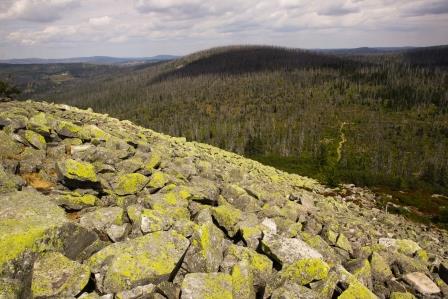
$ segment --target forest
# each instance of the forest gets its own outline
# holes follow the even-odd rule
[[[160,132],[218,146],[287,171],[316,178],[332,186],[342,183],[352,183],[386,192],[407,191],[411,196],[401,196],[403,204],[415,205],[425,212],[438,215],[438,205],[427,204],[435,193],[448,195],[448,47],[444,46],[364,55],[357,53],[326,53],[266,46],[235,46],[206,50],[168,62],[129,68],[120,68],[109,66],[96,66],[94,74],[77,73],[78,66],[57,72],[70,74],[71,79],[54,84],[49,88],[36,88],[22,93],[19,97],[40,99],[52,102],[65,103],[106,113],[121,119],[127,119]],[[12,68],[9,72],[2,70],[0,77],[23,87],[23,83],[16,80],[19,76]],[[41,77],[36,77],[34,85],[39,86]]]

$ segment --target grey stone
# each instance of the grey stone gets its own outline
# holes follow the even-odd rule
[[[440,292],[440,288],[427,276],[423,273],[419,272],[412,272],[414,273],[409,273],[403,276],[403,279],[413,287],[419,292],[424,295],[428,295],[441,293]]]

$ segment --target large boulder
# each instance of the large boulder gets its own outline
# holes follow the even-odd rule
[[[98,181],[94,165],[87,162],[77,161],[72,159],[68,159],[64,161],[57,163],[57,168],[61,176],[65,180],[70,181],[74,181],[82,183],[97,183]]]
[[[177,233],[172,231],[165,232],[156,232],[124,242],[115,243],[106,247],[92,256],[87,262],[95,276],[97,285],[102,292],[117,292],[131,289],[137,286],[152,283],[157,283],[167,280],[174,275],[189,244],[189,240]]]
[[[427,276],[423,273],[419,272],[412,272],[414,273],[409,273],[405,275],[404,275],[403,279],[413,287],[420,293],[423,295],[428,296],[433,294],[437,294],[441,292],[440,288]]]
[[[268,234],[264,236],[261,242],[263,252],[272,258],[279,263],[283,265],[291,264],[297,260],[305,258],[318,258],[322,259],[323,257],[318,251],[311,247],[305,242],[300,239],[296,238],[286,238],[278,235],[272,234]]]
[[[112,186],[114,191],[117,195],[127,195],[134,194],[142,190],[148,183],[150,179],[139,173],[132,173],[130,174],[126,174],[118,176],[114,182]]]
[[[181,299],[195,299],[199,298],[216,299],[233,299],[233,291],[232,278],[229,274],[219,273],[192,273],[186,275],[182,283],[182,292]]]
[[[77,263],[79,262],[72,261],[59,253],[53,252],[45,253],[35,261],[33,268],[32,286],[31,287],[33,297],[38,298],[67,297],[74,296],[80,293],[83,288],[87,285],[90,277],[90,271],[88,266]]]
[[[95,234],[71,222],[66,218],[64,210],[53,203],[46,197],[34,191],[24,191],[0,195],[0,277],[9,277],[23,281],[19,285],[19,292],[25,296],[29,291],[29,279],[34,259],[39,252],[52,251],[58,251],[72,259],[76,258],[98,238]]]
[[[191,272],[217,272],[223,259],[223,254],[224,236],[223,232],[212,223],[205,223],[195,229],[191,239],[192,244],[187,253],[185,260],[185,267]]]

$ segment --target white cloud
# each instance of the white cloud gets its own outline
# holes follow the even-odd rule
[[[94,26],[102,26],[109,25],[111,22],[111,18],[108,16],[104,16],[100,17],[92,18],[89,19],[89,23]]]
[[[15,55],[18,50],[29,53],[38,48],[46,49],[50,47],[64,51],[75,51],[76,47],[100,55],[110,53],[105,51],[121,51],[125,57],[137,52],[143,55],[166,53],[184,53],[215,45],[246,43],[276,44],[295,47],[339,47],[397,45],[411,45],[448,43],[448,14],[443,0],[267,0],[77,0],[0,0],[0,38],[4,49],[16,49],[9,55]]]
[[[49,22],[57,20],[61,18],[64,12],[75,7],[79,6],[80,2],[79,0],[22,0],[10,1],[6,0],[7,4],[4,4],[4,13],[0,13],[0,19],[17,19],[36,22]]]

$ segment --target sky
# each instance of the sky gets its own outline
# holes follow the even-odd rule
[[[182,55],[217,46],[241,44],[253,44],[274,45],[298,48],[341,48],[391,46],[424,46],[448,44],[448,0],[315,0],[311,1],[297,0],[0,0],[0,59],[37,57],[42,58],[58,58],[88,56],[144,57],[162,54]]]

